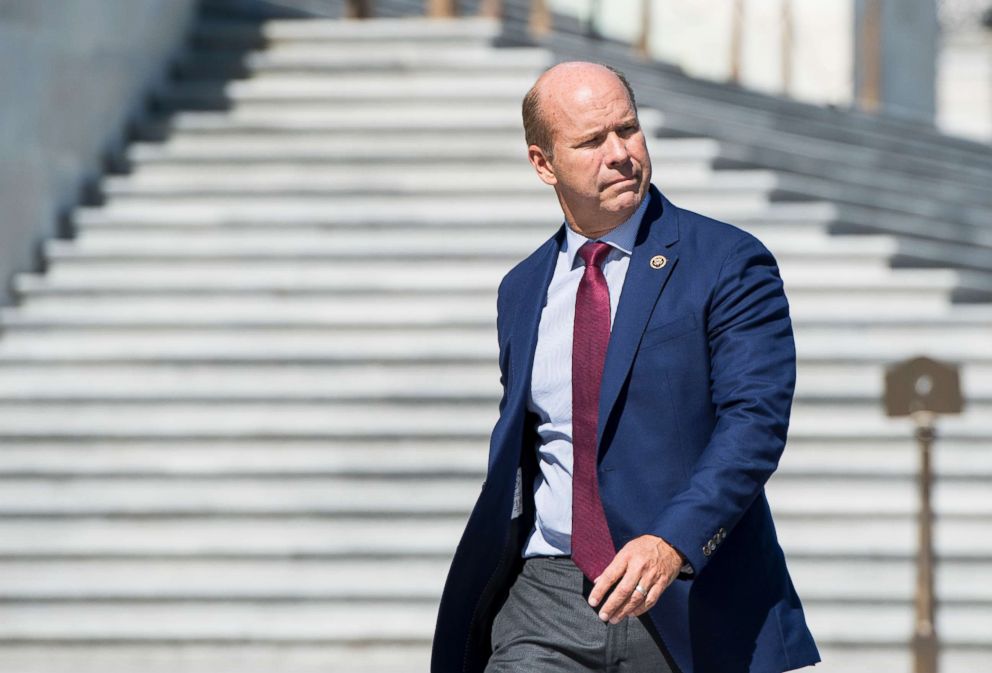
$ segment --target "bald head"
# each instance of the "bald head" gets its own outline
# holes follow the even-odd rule
[[[565,217],[573,229],[593,238],[618,225],[633,213],[646,196],[650,187],[651,167],[645,136],[639,122],[632,92],[622,73],[601,64],[577,61],[561,63],[545,71],[524,98],[523,111],[528,158],[541,181],[554,187]]]
[[[557,64],[546,70],[529,90],[523,100],[522,111],[525,140],[528,146],[533,145],[540,147],[550,161],[553,157],[555,120],[574,103],[583,103],[608,88],[622,86],[632,107],[636,112],[636,104],[633,90],[623,74],[610,66],[586,61],[568,61]]]

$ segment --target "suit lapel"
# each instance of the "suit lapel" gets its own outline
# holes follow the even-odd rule
[[[638,345],[654,306],[678,260],[678,253],[668,248],[679,238],[677,209],[652,185],[650,189],[652,201],[645,212],[636,240],[623,285],[607,350],[600,392],[597,440],[601,442],[603,429],[629,371]],[[657,269],[650,261],[661,254],[665,259],[664,265]]]
[[[679,238],[677,209],[652,185],[650,189],[651,202],[646,210],[638,232],[619,301],[607,351],[600,393],[598,442],[602,437],[602,430],[632,363],[635,352],[652,310],[678,259],[677,253],[669,248]],[[511,369],[513,373],[510,396],[525,400],[529,389],[541,313],[547,299],[547,293],[565,232],[563,223],[557,233],[539,248],[517,282],[517,308],[511,323]],[[650,262],[656,255],[664,255],[666,262],[661,268],[654,268]]]

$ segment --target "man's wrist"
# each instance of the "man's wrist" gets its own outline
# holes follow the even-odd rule
[[[666,540],[658,536],[664,543],[676,553],[679,559],[680,567],[680,573],[690,575],[695,573],[685,554]]]
[[[688,562],[686,556],[679,550],[662,537],[658,536],[654,536],[666,547],[674,552],[678,558],[678,562],[681,566],[679,572],[692,574],[692,566]]]

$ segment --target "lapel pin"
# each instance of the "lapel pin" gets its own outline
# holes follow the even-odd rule
[[[667,258],[662,255],[656,255],[650,259],[650,266],[654,269],[660,269],[664,267],[667,262]]]

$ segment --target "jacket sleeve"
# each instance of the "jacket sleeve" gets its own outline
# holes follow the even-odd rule
[[[749,234],[733,248],[724,261],[708,302],[706,326],[709,344],[711,396],[717,419],[708,443],[695,464],[686,488],[675,495],[653,524],[652,532],[683,553],[694,573],[680,572],[679,579],[698,577],[723,540],[754,501],[776,468],[785,445],[795,384],[795,346],[788,304],[775,258],[757,238]]]

